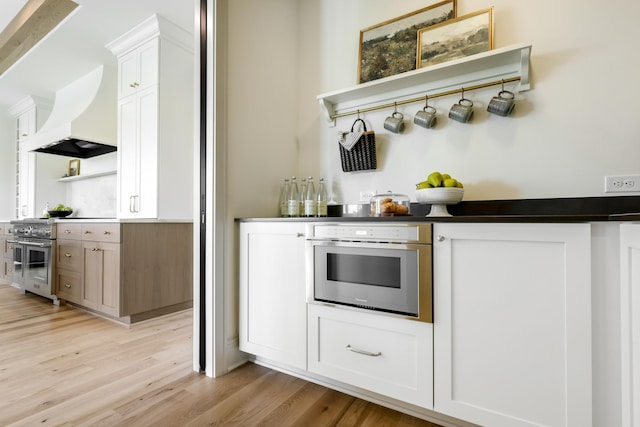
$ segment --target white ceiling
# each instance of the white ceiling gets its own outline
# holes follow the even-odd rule
[[[7,109],[29,95],[53,99],[55,92],[101,64],[117,65],[115,58],[104,46],[155,13],[192,32],[195,20],[194,0],[74,0],[80,5],[73,13],[11,68],[0,77],[0,109]],[[0,0],[0,32],[27,0]]]

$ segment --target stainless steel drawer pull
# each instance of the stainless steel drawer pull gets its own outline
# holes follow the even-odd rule
[[[67,283],[65,283],[65,287],[67,288],[71,288],[71,285]]]
[[[69,253],[65,253],[65,257],[70,258],[72,255]]]
[[[105,235],[109,235],[112,233],[109,231],[104,231],[103,234]]]
[[[66,234],[71,234],[71,230],[67,229],[65,229],[64,232]]]
[[[382,353],[381,352],[377,352],[375,353],[352,347],[349,343],[346,347],[346,350],[361,354],[368,356],[377,357],[382,355]]]

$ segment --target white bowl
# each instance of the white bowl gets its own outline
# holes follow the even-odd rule
[[[431,210],[427,216],[451,216],[448,212],[446,206],[452,204],[457,204],[462,200],[464,192],[464,188],[450,187],[441,187],[437,188],[432,188],[416,189],[416,200],[420,203],[426,203],[431,204]]]

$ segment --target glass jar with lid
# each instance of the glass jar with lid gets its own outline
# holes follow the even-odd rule
[[[410,215],[410,200],[407,195],[395,194],[390,191],[372,196],[370,200],[370,217],[405,216]]]

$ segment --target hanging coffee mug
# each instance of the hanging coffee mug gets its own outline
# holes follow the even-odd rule
[[[471,100],[464,98],[464,93],[463,96],[458,103],[453,105],[450,110],[448,116],[452,119],[462,123],[466,123],[470,121],[473,115],[473,103]]]
[[[515,106],[515,96],[513,92],[503,90],[499,92],[498,96],[494,96],[490,101],[487,108],[487,111],[493,114],[505,117],[510,115],[513,110]]]
[[[436,109],[433,107],[428,105],[428,96],[424,98],[426,99],[425,106],[422,110],[417,112],[414,117],[414,124],[428,129],[434,127],[437,121],[436,114]]]
[[[400,133],[404,130],[404,126],[403,115],[394,108],[394,113],[390,116],[385,119],[384,124],[384,128],[394,133]]]

